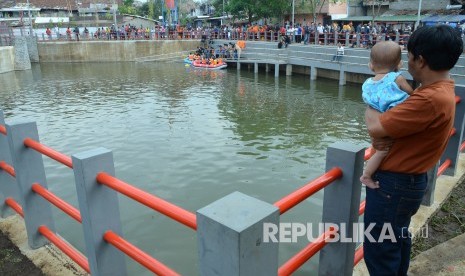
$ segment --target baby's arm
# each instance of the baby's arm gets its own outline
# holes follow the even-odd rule
[[[396,79],[395,81],[397,85],[398,85],[400,89],[404,91],[408,94],[410,95],[412,94],[414,90],[413,89],[409,84],[405,78],[401,75],[399,75]]]

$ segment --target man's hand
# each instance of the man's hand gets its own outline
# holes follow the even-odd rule
[[[384,151],[389,151],[389,150],[392,146],[394,144],[394,140],[393,139],[388,137],[380,138],[375,138],[371,137],[373,147],[377,150]]]

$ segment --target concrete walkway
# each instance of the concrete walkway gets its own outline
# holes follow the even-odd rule
[[[409,276],[438,275],[465,275],[465,234],[458,236],[421,253],[412,260],[409,271]]]

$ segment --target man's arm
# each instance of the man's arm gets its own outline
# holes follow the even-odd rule
[[[377,150],[386,151],[390,149],[394,142],[393,138],[388,137],[388,134],[383,127],[380,122],[379,118],[381,113],[374,109],[368,106],[365,113],[365,119],[369,134],[371,138],[372,142],[372,146]]]
[[[381,124],[380,121],[380,117],[381,113],[378,111],[368,106],[366,109],[365,116],[365,120],[367,127],[369,135],[373,138],[383,138],[388,136],[388,134]]]

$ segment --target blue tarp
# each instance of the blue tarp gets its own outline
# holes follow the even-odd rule
[[[434,15],[432,16],[426,17],[421,19],[422,22],[425,23],[435,23],[442,22],[457,23],[461,23],[465,22],[465,15]]]

